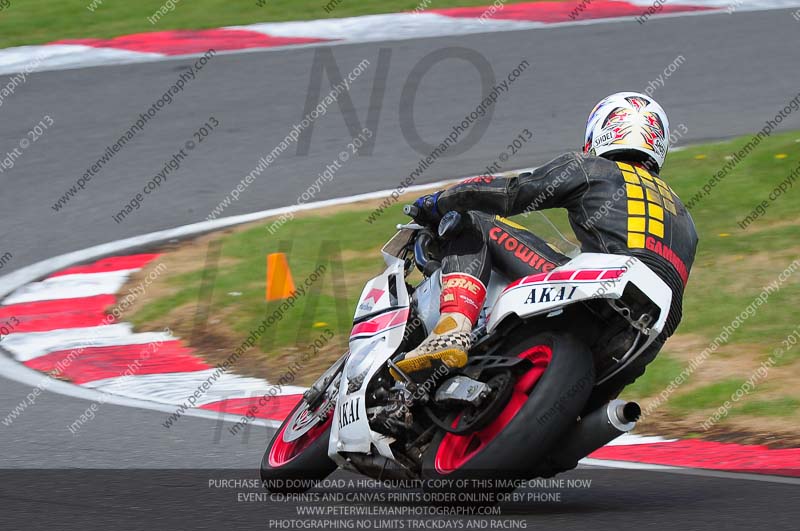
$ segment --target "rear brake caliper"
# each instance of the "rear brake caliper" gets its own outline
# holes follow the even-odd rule
[[[449,426],[434,416],[432,411],[428,410],[429,415],[439,427],[452,433],[463,434],[480,430],[487,426],[498,416],[510,399],[518,376],[527,372],[531,367],[531,361],[525,358],[512,358],[501,356],[474,356],[463,370],[463,375],[456,376],[444,382],[437,391],[434,398],[435,404],[447,407],[459,406],[464,408],[455,427]],[[486,381],[478,381],[480,376]]]

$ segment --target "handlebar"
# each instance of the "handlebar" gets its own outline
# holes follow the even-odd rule
[[[415,205],[410,204],[403,206],[403,213],[425,227],[416,233],[413,250],[415,263],[418,269],[424,274],[428,276],[441,266],[439,260],[429,258],[429,256],[436,256],[437,252],[436,245],[438,240],[426,219],[424,211]]]
[[[424,269],[428,262],[428,257],[429,247],[433,242],[433,235],[427,230],[423,230],[417,234],[414,245],[414,260],[420,270]]]
[[[404,214],[416,220],[421,212],[419,208],[413,204],[409,204],[404,206],[403,211]]]
[[[417,267],[425,276],[430,276],[441,267],[441,262],[436,258],[438,250],[436,245],[438,240],[429,229],[424,229],[417,233],[414,245],[414,260]]]

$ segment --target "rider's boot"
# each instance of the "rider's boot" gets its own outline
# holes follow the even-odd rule
[[[450,273],[442,276],[442,289],[440,299],[440,319],[430,335],[416,348],[406,354],[405,358],[397,363],[398,368],[408,375],[416,372],[431,369],[433,360],[438,360],[452,368],[460,368],[467,364],[467,355],[472,343],[471,331],[478,318],[486,296],[486,289],[483,283],[477,278],[465,273]],[[394,378],[401,379],[392,370]]]

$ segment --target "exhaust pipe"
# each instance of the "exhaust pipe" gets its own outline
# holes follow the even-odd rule
[[[556,446],[557,450],[548,457],[548,465],[554,469],[549,475],[574,468],[579,460],[625,433],[630,432],[634,427],[641,414],[641,407],[635,402],[629,402],[617,399],[610,402],[585,416],[569,430]]]

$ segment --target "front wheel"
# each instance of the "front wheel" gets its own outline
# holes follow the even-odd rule
[[[530,338],[518,333],[509,337],[507,355],[530,359],[533,365],[530,370],[518,377],[508,402],[492,422],[478,431],[462,435],[458,435],[440,430],[426,450],[423,460],[423,475],[434,484],[452,484],[453,480],[474,479],[502,480],[507,479],[528,479],[535,476],[536,465],[545,458],[562,434],[574,424],[589,396],[594,384],[593,360],[588,348],[571,335],[563,333],[543,333]],[[459,418],[458,414],[451,419],[453,428],[459,424]],[[489,487],[499,492],[511,489]]]
[[[328,456],[328,450],[333,414],[330,410],[323,419],[319,410],[311,412],[305,400],[301,400],[277,431],[266,450],[261,463],[261,478],[265,488],[275,493],[290,493],[303,492],[315,486],[317,482],[325,478],[336,469],[336,465]]]

